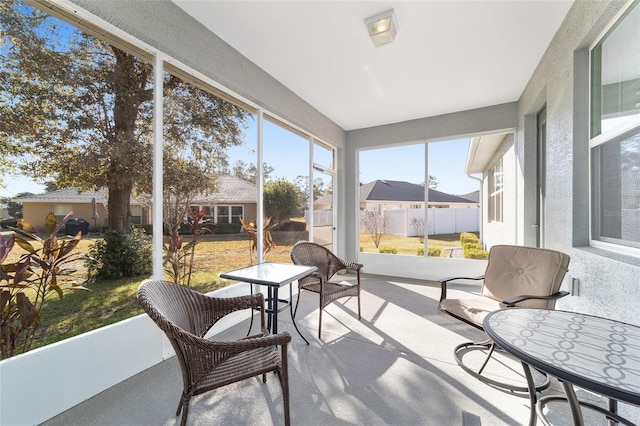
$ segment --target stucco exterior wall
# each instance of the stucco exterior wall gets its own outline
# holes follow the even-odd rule
[[[535,158],[527,148],[534,142],[527,138],[529,118],[545,104],[547,111],[546,200],[544,238],[546,247],[560,250],[570,255],[569,276],[580,280],[576,294],[558,301],[559,308],[599,315],[640,325],[640,310],[637,306],[640,290],[637,284],[637,278],[640,272],[640,259],[604,250],[589,247],[588,126],[588,78],[589,74],[588,49],[626,3],[619,1],[576,1],[537,68],[519,102],[519,119],[518,146],[521,152],[519,159],[525,172],[525,183]],[[523,216],[524,211],[535,205],[535,197],[528,191],[523,191],[519,199],[523,233],[532,223]]]
[[[86,220],[89,224],[89,231],[100,230],[106,225],[107,213],[106,207],[99,203],[97,207],[99,217],[95,222],[92,218],[92,208],[91,204],[82,203],[59,203],[62,204],[70,204],[73,212],[73,218],[81,218]],[[37,229],[42,230],[44,226],[46,215],[53,210],[53,204],[49,202],[29,202],[23,204],[23,219]]]

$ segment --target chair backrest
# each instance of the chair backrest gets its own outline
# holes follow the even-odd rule
[[[143,309],[162,330],[171,338],[184,337],[184,332],[200,337],[204,335],[217,319],[210,319],[206,322],[201,319],[199,307],[212,302],[209,298],[184,286],[165,281],[156,280],[143,283],[138,290],[138,299]]]
[[[316,243],[305,241],[298,241],[293,247],[291,251],[291,258],[293,263],[303,265],[316,266],[318,273],[322,274],[326,281],[328,280],[339,271],[346,268],[344,263],[328,249]]]
[[[529,247],[504,245],[498,245],[491,248],[482,290],[482,294],[495,300],[502,301],[520,295],[526,295],[547,296],[558,292],[568,268],[569,256],[563,253],[553,250]],[[518,306],[533,308],[553,309],[556,301],[536,300],[528,300],[517,304]]]

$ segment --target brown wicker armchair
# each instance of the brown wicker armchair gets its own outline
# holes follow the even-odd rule
[[[318,338],[321,338],[322,314],[324,308],[337,299],[350,296],[357,297],[358,303],[358,319],[361,320],[360,287],[360,272],[363,265],[342,260],[326,248],[318,244],[306,241],[300,241],[295,244],[291,251],[291,258],[294,264],[317,266],[317,272],[298,281],[299,295],[302,290],[308,290],[319,294],[319,319]],[[335,274],[342,270],[353,271],[357,273],[357,284],[339,283],[329,281]],[[294,318],[297,311],[299,299],[298,297],[294,311]]]
[[[460,320],[482,330],[484,318],[491,312],[502,308],[519,307],[554,309],[556,300],[569,294],[567,291],[559,291],[571,258],[564,253],[547,249],[508,245],[496,245],[491,248],[485,274],[477,277],[448,277],[439,280],[441,284],[441,293],[439,309]],[[479,342],[468,342],[458,345],[454,350],[454,356],[458,364],[471,375],[488,384],[518,392],[528,392],[528,387],[494,380],[482,374],[497,345],[490,339]],[[479,295],[461,298],[447,298],[447,284],[457,279],[483,280],[482,288]],[[481,367],[476,371],[463,362],[462,355],[469,350],[487,350],[487,355]],[[544,381],[536,387],[541,391],[550,384],[547,377]]]
[[[138,291],[138,300],[144,310],[166,335],[174,348],[181,367],[183,378],[183,392],[177,409],[176,416],[184,409],[181,420],[182,426],[186,424],[190,400],[193,396],[236,382],[262,374],[264,383],[267,372],[276,371],[280,380],[283,396],[285,425],[290,424],[287,348],[291,338],[287,332],[270,335],[265,328],[264,299],[262,294],[229,298],[219,298],[207,296],[180,285],[164,281],[149,281],[141,285]],[[235,341],[215,341],[204,337],[216,322],[229,313],[240,310],[260,308],[261,322],[261,333]]]

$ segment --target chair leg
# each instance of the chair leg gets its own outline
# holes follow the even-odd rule
[[[285,426],[290,426],[290,408],[289,393],[288,370],[288,366],[287,345],[281,345],[281,368],[279,371],[279,376],[282,389],[283,397],[283,405],[285,421]]]
[[[319,313],[319,318],[318,335],[318,339],[321,339],[321,333],[322,319],[323,307],[322,298],[320,298]]]
[[[484,375],[482,373],[497,346],[491,339],[488,339],[480,342],[466,342],[459,345],[454,348],[454,357],[459,366],[465,371],[474,377],[483,382],[498,388],[505,389],[515,392],[528,394],[529,391],[528,386],[519,386],[514,384],[506,383],[491,379]],[[479,350],[488,350],[489,352],[481,367],[477,371],[464,364],[461,353],[464,349]],[[544,374],[545,379],[542,383],[536,385],[536,391],[539,392],[549,387],[550,383],[550,377]]]
[[[190,398],[189,396],[183,394],[179,403],[178,408],[176,414],[176,416],[180,415],[181,410],[182,411],[181,422],[181,426],[185,426],[187,421],[188,413]]]

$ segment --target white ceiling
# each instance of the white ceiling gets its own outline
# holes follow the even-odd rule
[[[257,65],[346,130],[362,128],[510,102],[518,100],[541,57],[572,4],[570,0],[379,1],[228,1],[172,0],[180,7]],[[392,8],[396,11],[399,30],[395,42],[378,47],[373,46],[364,24],[366,18]]]

